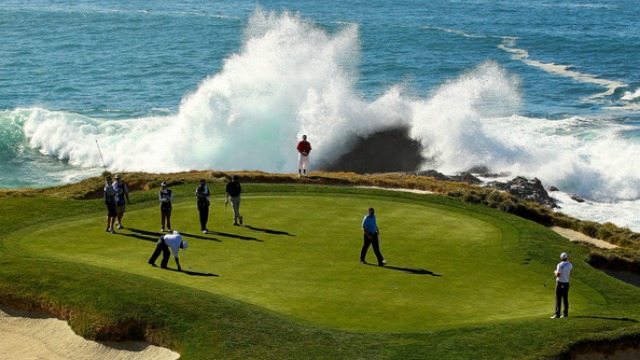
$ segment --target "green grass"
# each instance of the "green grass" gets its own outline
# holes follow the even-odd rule
[[[2,198],[3,208],[10,209],[0,222],[0,301],[65,314],[76,331],[90,338],[141,338],[177,350],[184,359],[230,358],[347,359],[375,359],[558,358],[567,354],[573,344],[640,336],[638,289],[604,275],[584,262],[590,250],[567,241],[538,224],[480,206],[467,205],[445,197],[327,186],[245,184],[242,209],[247,227],[231,227],[231,209],[225,209],[220,195],[213,199],[209,227],[217,233],[206,235],[200,233],[193,196],[194,183],[173,187],[176,194],[172,224],[191,242],[182,266],[191,265],[190,274],[151,268],[146,262],[153,250],[160,226],[155,190],[135,192],[124,223],[127,228],[116,235],[104,233],[104,210],[99,200],[68,200],[43,196]],[[559,322],[548,319],[553,310],[553,292],[541,285],[551,274],[560,251],[570,251],[575,262],[571,292],[571,318]],[[362,243],[361,220],[369,206],[376,207],[383,253],[389,262],[386,268],[359,265],[358,258]],[[222,194],[222,184],[212,184],[213,193]],[[123,330],[129,321],[137,326]],[[370,249],[369,260],[376,259]]]

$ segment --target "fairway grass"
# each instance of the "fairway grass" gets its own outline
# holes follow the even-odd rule
[[[251,184],[245,187],[241,209],[246,221],[242,227],[232,226],[232,209],[224,207],[222,196],[213,197],[209,223],[210,234],[200,233],[195,204],[188,196],[174,204],[172,224],[189,243],[189,248],[181,258],[184,274],[152,267],[146,263],[160,234],[158,201],[142,201],[130,207],[124,218],[125,227],[116,234],[105,233],[104,211],[97,200],[95,211],[39,223],[8,234],[3,240],[5,251],[16,257],[40,259],[45,263],[71,264],[134,279],[143,279],[183,293],[188,306],[190,291],[226,298],[264,311],[299,327],[348,334],[378,334],[385,350],[377,349],[375,358],[407,358],[419,354],[451,354],[451,358],[464,358],[482,348],[495,346],[496,352],[485,348],[483,358],[536,358],[565,352],[569,343],[603,332],[639,333],[637,321],[618,321],[638,319],[638,305],[624,305],[638,296],[638,290],[608,277],[581,261],[589,252],[585,247],[570,243],[540,225],[489,209],[460,204],[434,195],[398,194],[377,190],[314,187],[283,188]],[[570,295],[572,318],[555,322],[547,318],[553,313],[553,283],[547,289],[541,285],[551,275],[561,251],[571,252],[575,264]],[[368,207],[375,207],[381,235],[381,249],[388,263],[386,267],[359,264],[359,254],[362,243],[361,221]],[[453,351],[446,346],[461,347],[459,342],[451,342],[451,336],[460,336],[470,349]],[[505,339],[516,342],[523,353],[497,342]],[[565,339],[556,340],[555,332],[574,328]],[[177,188],[177,193],[188,194],[191,188]],[[367,259],[375,264],[375,257],[371,248]],[[488,334],[501,335],[502,339],[487,339]],[[332,358],[315,353],[308,358]],[[268,358],[254,353],[246,358]],[[430,341],[420,334],[435,336]],[[403,341],[392,334],[407,336]],[[168,267],[176,268],[172,258]],[[529,331],[539,338],[531,340]]]

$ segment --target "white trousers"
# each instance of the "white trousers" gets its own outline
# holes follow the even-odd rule
[[[307,169],[309,165],[309,155],[305,156],[300,153],[299,152],[298,165],[298,169],[302,169],[307,170]]]

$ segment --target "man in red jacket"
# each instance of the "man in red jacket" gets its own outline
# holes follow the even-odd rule
[[[297,150],[299,154],[298,163],[298,168],[299,176],[307,176],[307,170],[309,163],[309,154],[312,149],[310,144],[307,140],[307,136],[303,135],[301,141],[297,145]]]

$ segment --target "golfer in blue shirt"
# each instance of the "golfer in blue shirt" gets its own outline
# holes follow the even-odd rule
[[[384,266],[386,262],[380,251],[379,246],[379,238],[378,240],[379,230],[376,223],[375,210],[372,208],[368,208],[368,214],[364,218],[362,223],[362,227],[364,234],[364,242],[363,246],[361,250],[360,261],[361,264],[366,264],[365,258],[369,247],[372,244],[379,266]]]

